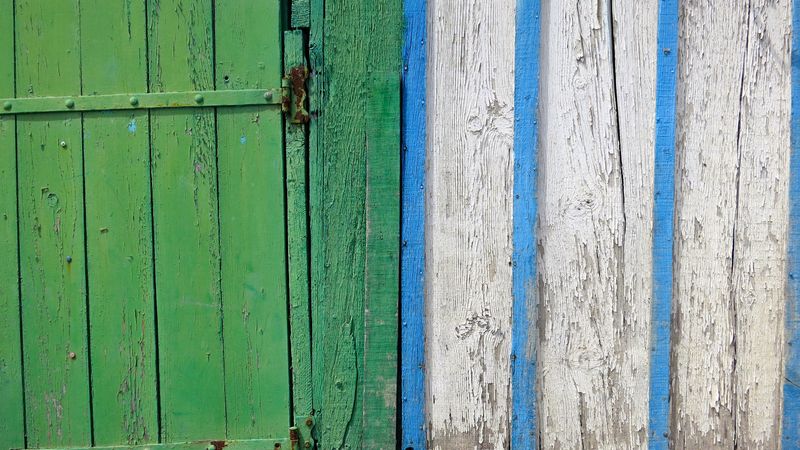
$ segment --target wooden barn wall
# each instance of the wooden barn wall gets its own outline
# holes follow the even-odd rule
[[[788,0],[750,0],[729,4],[677,1],[677,18],[659,17],[660,7],[672,1],[570,0],[541,2],[541,8],[531,8],[529,0],[490,2],[427,1],[427,111],[424,186],[424,338],[415,339],[424,349],[425,404],[402,406],[424,414],[428,448],[508,448],[514,440],[514,448],[667,448],[778,448],[782,429],[789,194],[792,2]],[[674,177],[672,210],[674,241],[666,233],[654,235],[654,201],[666,186],[654,187],[657,93],[674,105]],[[651,340],[654,272],[672,274],[664,305],[672,310],[669,365],[654,370],[670,378],[651,404],[650,359],[655,346],[670,343]],[[532,43],[517,33],[533,21],[539,27],[538,60],[514,46]],[[536,269],[532,292],[522,298],[514,277],[520,262]],[[519,227],[519,203],[535,202],[536,227]],[[534,261],[518,261],[519,232],[535,240]],[[676,48],[660,48],[659,24],[671,22]],[[672,259],[654,268],[653,248],[672,245]],[[519,357],[536,367],[526,384],[518,379]],[[677,66],[657,76],[660,57],[677,55]],[[659,422],[663,410],[665,435],[649,442],[650,424]],[[519,80],[519,71],[539,77],[534,89]],[[526,91],[515,109],[515,87]],[[515,176],[535,181],[532,187],[517,182]],[[527,333],[517,332],[520,320],[527,326]]]

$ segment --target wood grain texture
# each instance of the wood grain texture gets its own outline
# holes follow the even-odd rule
[[[544,448],[644,448],[646,444],[651,266],[655,74],[657,2],[575,1],[544,4],[542,20],[542,75],[540,105],[541,124],[539,216],[540,236],[540,301],[539,360],[541,441]]]
[[[279,107],[232,107],[217,109],[217,142],[222,290],[227,430],[228,439],[250,439],[285,436],[290,413],[288,320],[287,309],[286,235],[284,189],[283,125]],[[216,85],[218,90],[267,88],[280,85],[282,68],[280,20],[282,3],[277,0],[230,0],[215,3],[215,42]]]
[[[310,304],[309,250],[308,239],[307,154],[306,147],[307,143],[305,126],[286,120],[284,125],[286,140],[286,178],[288,258],[292,373],[292,393],[295,416],[304,417],[314,414],[313,403]],[[292,67],[307,66],[303,52],[303,32],[299,30],[284,31],[284,72],[288,74]]]
[[[151,135],[153,202],[160,386],[161,440],[167,442],[220,438],[226,435],[220,273],[219,225],[215,120],[214,110],[196,109],[151,111]],[[211,0],[162,0],[148,3],[148,22],[150,91],[159,92],[214,88],[212,5]]]
[[[515,2],[498,2],[435,0],[428,4],[428,129],[426,229],[426,367],[427,371],[426,404],[431,448],[505,448],[509,445],[510,365],[512,291],[512,223]]]
[[[681,39],[679,46],[677,122],[678,182],[676,245],[676,293],[674,318],[672,435],[674,448],[729,448],[735,445],[750,448],[776,448],[780,429],[783,339],[789,145],[790,49],[789,45],[791,4],[786,1],[747,1],[727,8],[698,3],[683,3],[680,12]]]
[[[84,114],[84,136],[86,224],[91,362],[92,376],[93,428],[95,445],[136,444],[158,442],[158,406],[156,370],[154,280],[152,245],[149,132],[147,111],[121,111],[116,112],[96,112]],[[81,56],[83,92],[89,94],[110,94],[122,92],[144,92],[147,88],[145,2],[108,2],[101,0],[81,0]]]
[[[50,113],[17,120],[21,289],[27,444],[30,448],[91,445],[91,414],[89,388],[89,354],[87,334],[86,267],[84,233],[82,133],[80,116],[68,113]],[[16,97],[80,94],[80,36],[78,27],[79,9],[77,0],[52,3],[35,0],[16,0]]]
[[[22,348],[20,331],[19,266],[17,216],[17,186],[16,119],[12,117],[0,117],[0,253],[6,256],[0,263],[0,396],[3,400],[0,404],[0,449],[15,448],[23,448],[25,444],[22,362]],[[6,61],[0,68],[0,97],[8,98],[15,96],[14,35],[14,5],[12,0],[1,0],[0,8],[0,61]]]

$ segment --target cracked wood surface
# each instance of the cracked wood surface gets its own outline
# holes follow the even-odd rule
[[[789,138],[790,62],[789,55],[791,3],[784,0],[753,0],[726,7],[692,2],[681,4],[677,112],[677,207],[673,335],[672,440],[675,448],[777,448],[780,425],[783,341]]]
[[[657,2],[636,2],[585,1],[545,2],[542,18],[542,56],[539,207],[539,243],[540,345],[539,360],[541,441],[544,448],[646,448],[650,307],[653,170],[653,121],[655,102],[655,50]]]
[[[436,0],[429,3],[428,130],[426,236],[426,333],[427,405],[431,448],[505,448],[509,445],[510,399],[511,289],[511,229],[512,225],[514,65],[515,2]]]

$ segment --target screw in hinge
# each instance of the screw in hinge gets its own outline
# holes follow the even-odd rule
[[[305,422],[306,426],[311,427],[312,427],[313,423],[313,418],[309,417],[305,420]]]

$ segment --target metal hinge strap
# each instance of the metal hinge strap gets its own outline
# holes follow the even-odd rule
[[[103,95],[17,98],[0,99],[2,106],[1,115],[59,112],[75,112],[144,109],[181,108],[271,105],[282,104],[281,89],[250,89],[243,90],[196,91],[184,92],[119,94]]]

